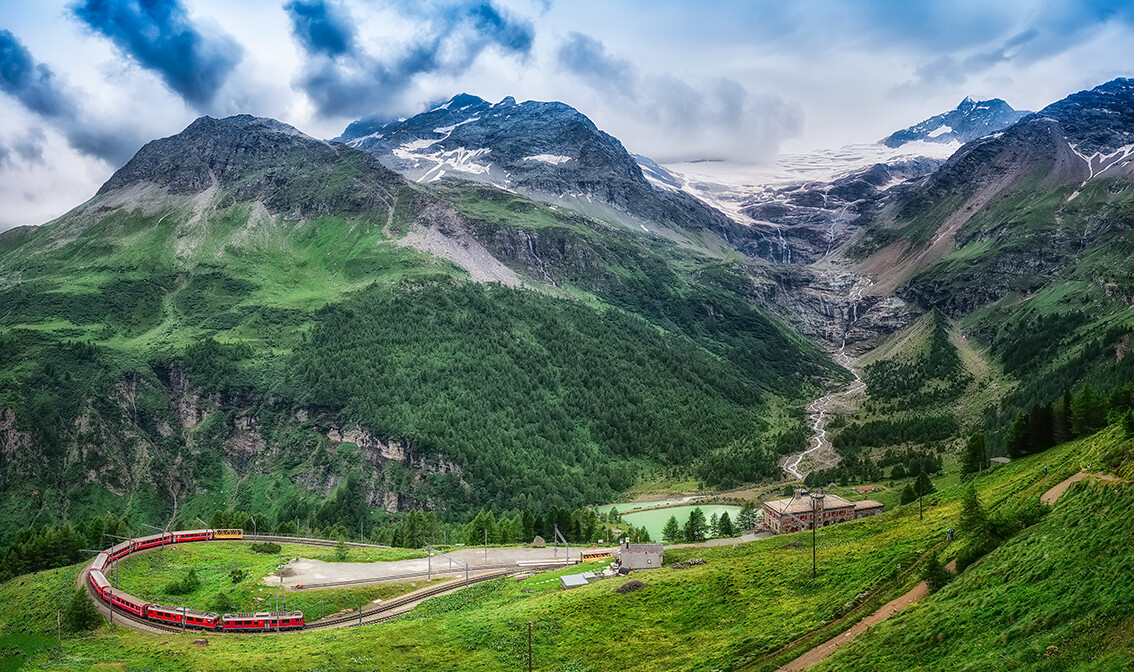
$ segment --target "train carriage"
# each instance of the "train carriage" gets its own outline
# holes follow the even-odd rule
[[[225,631],[237,632],[242,631],[267,631],[300,629],[304,627],[304,618],[302,612],[295,611],[293,612],[267,612],[227,614],[221,617],[221,628]]]
[[[213,539],[243,539],[244,530],[240,529],[218,529],[213,531]]]
[[[216,628],[219,620],[219,614],[180,607],[170,607],[151,604],[146,608],[146,618],[156,621],[176,625],[184,625],[185,627],[211,629]]]
[[[144,617],[146,608],[150,605],[148,602],[124,592],[107,587],[104,598],[108,599],[113,605],[136,615],[140,617]]]
[[[200,529],[196,530],[190,530],[176,531],[172,533],[173,539],[173,543],[191,542],[200,541],[206,541],[212,539],[211,530],[205,529]]]
[[[133,540],[134,544],[133,551],[137,551],[145,549],[164,545],[172,542],[173,536],[171,533],[165,533],[161,534],[153,535],[138,538]]]
[[[133,544],[134,540],[125,540],[113,546],[107,551],[110,561],[114,561],[131,553],[134,547]]]
[[[92,571],[97,571],[101,572],[104,571],[109,562],[109,553],[103,551],[98,554],[89,568]]]
[[[106,600],[108,591],[112,588],[102,571],[96,570],[88,571],[88,581],[100,598]]]

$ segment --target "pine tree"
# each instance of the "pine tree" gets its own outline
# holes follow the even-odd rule
[[[981,471],[987,467],[986,448],[985,436],[979,432],[975,432],[968,440],[965,447],[965,454],[962,466],[962,474],[969,474]]]
[[[922,471],[918,476],[914,484],[914,488],[917,495],[923,497],[933,493],[936,489],[929,477],[928,472]]]
[[[737,522],[737,528],[742,534],[755,528],[757,520],[757,508],[754,502],[745,502],[738,515]]]
[[[682,529],[675,515],[671,515],[671,516],[664,526],[662,532],[664,543],[674,543],[680,540],[682,536]]]
[[[736,533],[734,529],[728,512],[726,510],[720,517],[718,524],[719,536],[724,537],[733,537]]]
[[[710,536],[714,538],[721,536],[720,532],[719,521],[719,516],[715,511],[710,518],[709,524]]]
[[[685,541],[689,543],[696,543],[704,540],[709,530],[707,522],[703,511],[700,507],[696,507],[691,511],[688,519],[683,529]]]
[[[946,585],[950,578],[950,574],[943,566],[938,558],[937,552],[933,552],[924,560],[924,564],[922,570],[922,577],[926,582],[930,593],[933,593]]]
[[[348,556],[346,544],[344,539],[340,536],[334,548],[334,554],[337,561],[345,561]]]
[[[1088,383],[1082,389],[1072,400],[1071,424],[1073,435],[1080,436],[1092,433],[1106,426],[1107,401]]]
[[[912,484],[907,484],[900,494],[900,503],[903,505],[916,501],[918,496]]]
[[[77,589],[74,594],[63,616],[63,620],[66,624],[68,629],[73,632],[87,632],[95,629],[101,621],[101,617],[87,593],[85,589]]]
[[[972,545],[981,543],[987,538],[989,531],[989,525],[987,515],[981,505],[975,489],[970,486],[966,490],[963,500],[959,526],[960,530],[971,539]]]

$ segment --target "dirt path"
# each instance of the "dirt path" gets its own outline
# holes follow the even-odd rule
[[[1117,482],[1123,480],[1111,474],[1110,474],[1081,471],[1066,479],[1050,489],[1041,496],[1041,503],[1048,506],[1053,505],[1064,492],[1075,482],[1088,478],[1096,478],[1101,480]]]
[[[801,672],[807,668],[825,659],[840,647],[851,642],[860,634],[872,626],[885,620],[899,613],[907,607],[921,600],[929,594],[927,585],[923,580],[905,594],[891,601],[844,632],[806,652],[791,662],[778,669],[788,672]],[[1050,489],[1041,496],[1041,503],[1051,506],[1075,482],[1089,478],[1118,482],[1123,480],[1111,474],[1081,471],[1066,479]],[[952,560],[946,565],[946,569],[955,574],[957,561]]]
[[[927,583],[923,580],[905,594],[889,602],[839,635],[808,651],[778,670],[790,672],[801,672],[807,668],[825,659],[840,647],[853,641],[857,636],[871,627],[899,613],[907,607],[921,600],[929,594]],[[956,569],[955,561],[951,561],[945,566],[948,571],[955,573]]]

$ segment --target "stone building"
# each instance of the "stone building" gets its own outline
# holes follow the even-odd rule
[[[813,528],[812,518],[817,512],[819,519],[819,527],[845,522],[880,513],[885,508],[882,503],[872,500],[864,500],[853,502],[837,495],[825,494],[822,498],[821,510],[814,511],[815,505],[810,494],[805,490],[797,488],[792,497],[764,502],[764,523],[774,533],[789,533]]]

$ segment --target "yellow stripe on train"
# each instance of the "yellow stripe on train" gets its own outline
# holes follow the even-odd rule
[[[214,531],[213,538],[216,539],[243,539],[243,529],[219,529]]]

